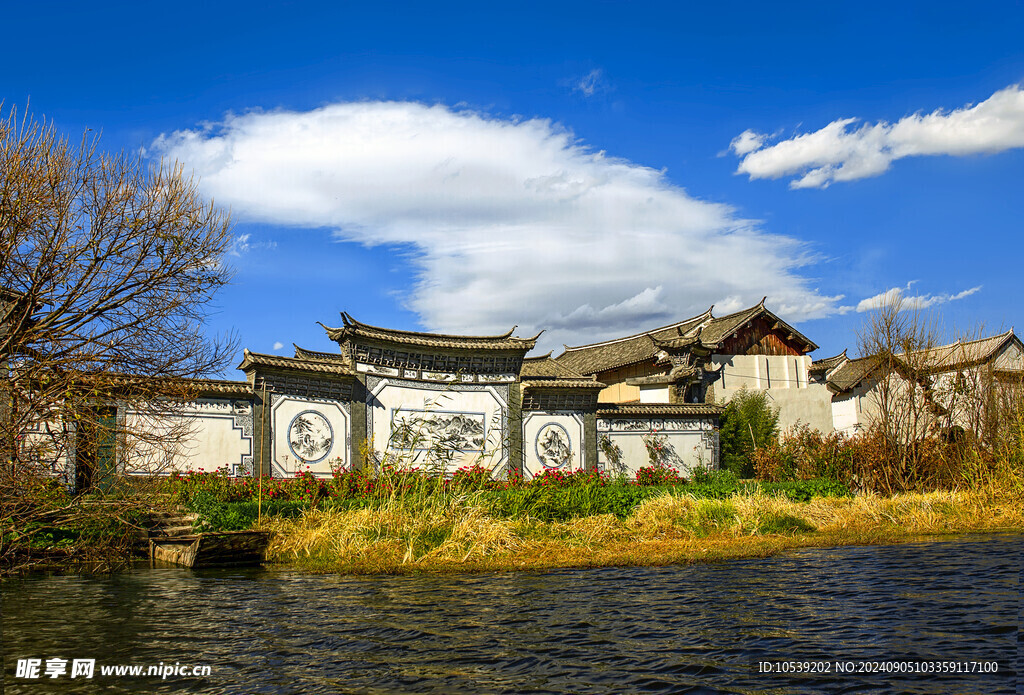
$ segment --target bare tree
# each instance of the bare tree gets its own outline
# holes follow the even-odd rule
[[[982,339],[979,331],[946,345],[939,345],[939,327],[933,318],[915,307],[908,307],[898,294],[873,312],[860,336],[860,351],[874,361],[869,396],[869,434],[881,447],[869,470],[863,471],[872,486],[889,492],[977,482],[995,461],[1020,460],[1024,416],[1024,391],[1019,368],[1000,373],[992,363],[992,350],[1005,335]]]
[[[188,379],[221,371],[236,348],[230,336],[211,340],[205,332],[214,294],[230,280],[230,269],[222,262],[232,240],[228,217],[202,196],[180,166],[149,165],[138,155],[101,153],[97,138],[87,136],[75,147],[50,124],[11,111],[0,123],[0,359],[3,363],[2,459],[5,474],[14,480],[32,470],[50,472],[78,464],[79,485],[102,469],[108,446],[131,435],[173,443],[176,433],[160,429],[126,434],[126,422],[116,422],[116,412],[144,412],[161,399],[183,400],[191,397]]]

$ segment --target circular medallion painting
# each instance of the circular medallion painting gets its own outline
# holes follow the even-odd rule
[[[293,418],[288,428],[288,439],[289,447],[295,456],[306,463],[315,463],[324,459],[332,448],[333,440],[333,430],[329,422],[323,414],[310,410],[299,413]]]
[[[547,423],[539,430],[535,443],[535,450],[538,459],[545,468],[552,469],[562,468],[570,463],[572,457],[571,442],[567,429],[556,423]]]

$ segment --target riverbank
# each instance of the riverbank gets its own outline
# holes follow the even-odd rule
[[[475,495],[426,499],[414,504],[400,498],[376,507],[352,510],[312,509],[293,519],[265,519],[259,528],[273,532],[267,562],[291,566],[305,571],[362,574],[442,573],[613,566],[651,566],[769,556],[791,548],[900,543],[940,534],[1024,530],[1024,496],[991,486],[985,490],[936,492],[885,497],[869,494],[848,498],[818,498],[803,503],[760,492],[734,495],[724,499],[704,499],[668,493],[642,502],[630,516],[620,519],[608,513],[560,521],[491,517]]]

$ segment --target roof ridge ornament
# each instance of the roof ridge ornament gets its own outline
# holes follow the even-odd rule
[[[549,350],[549,352],[543,355],[536,356],[532,357],[524,357],[524,360],[537,360],[550,359],[551,357],[552,351]]]

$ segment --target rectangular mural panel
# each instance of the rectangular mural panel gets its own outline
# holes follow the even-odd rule
[[[391,420],[393,435],[392,444],[394,448],[421,451],[431,450],[438,446],[460,453],[479,453],[484,451],[487,434],[486,414],[481,412],[443,411],[420,409],[399,408],[392,410]]]
[[[546,471],[574,472],[583,469],[583,417],[577,413],[534,411],[525,416],[523,421],[524,477],[529,480]]]
[[[507,463],[506,400],[499,392],[500,386],[464,385],[458,382],[443,386],[429,383],[370,379],[368,385],[367,437],[379,462],[388,458],[392,464],[401,467],[413,466],[450,474],[460,467],[479,465],[498,473]]]
[[[328,478],[336,471],[350,470],[349,452],[350,426],[348,413],[340,402],[290,396],[275,396],[271,409],[272,473],[274,477],[291,477],[298,473],[309,472],[318,477]]]

